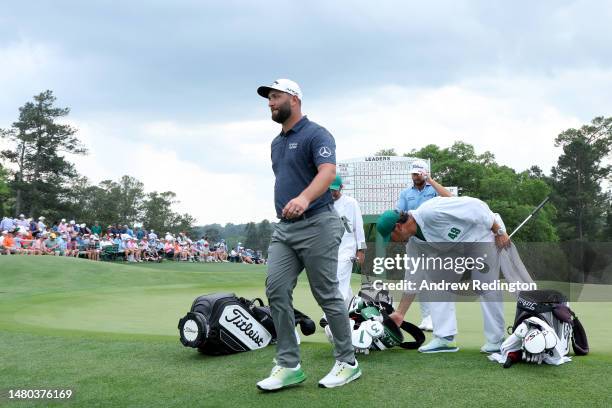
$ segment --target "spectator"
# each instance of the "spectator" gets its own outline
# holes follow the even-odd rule
[[[58,241],[56,233],[47,234],[46,232],[42,232],[43,235],[47,237],[48,236],[44,242],[44,250],[46,254],[58,256],[61,255],[60,244],[59,239]]]
[[[94,224],[91,229],[91,233],[99,237],[102,235],[102,227],[100,226],[98,221],[95,221]]]
[[[47,228],[45,222],[44,224],[45,218],[44,216],[40,216],[38,219],[38,230],[41,232],[45,232]]]
[[[79,246],[76,237],[72,237],[68,242],[65,255],[67,256],[78,257],[79,250]]]
[[[146,231],[142,228],[139,226],[136,227],[135,235],[138,241],[142,240],[146,235]]]
[[[2,251],[8,255],[12,254],[16,251],[14,238],[12,232],[4,230],[3,229],[2,234],[3,239],[1,244],[0,245],[2,247]]]
[[[32,219],[31,218],[29,219],[30,223],[30,230],[33,236],[38,237],[41,232],[38,227],[38,223]]]
[[[68,226],[65,218],[62,218],[58,226],[58,232],[62,234],[68,233]]]
[[[229,261],[233,263],[236,263],[240,261],[238,254],[238,253],[236,250],[236,248],[232,248],[229,255]]]
[[[24,227],[29,227],[29,223],[25,217],[25,215],[20,213],[19,218],[16,223],[17,226]],[[2,230],[1,226],[0,229],[1,230]]]
[[[14,222],[13,218],[12,218],[5,216],[0,223],[0,230],[3,231],[9,231],[14,230],[15,226],[15,222]]]

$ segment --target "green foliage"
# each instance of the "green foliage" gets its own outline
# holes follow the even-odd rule
[[[132,177],[125,175],[119,181],[105,180],[100,182],[98,186],[90,185],[86,177],[78,177],[73,182],[66,200],[72,203],[70,207],[63,215],[92,224],[96,220],[104,227],[113,224],[126,224],[132,226],[137,222],[142,222],[147,230],[153,229],[160,233],[185,231],[190,234],[195,219],[190,214],[179,214],[173,211],[173,207],[177,202],[175,193],[171,191],[145,193],[143,183]]]
[[[221,235],[219,229],[212,227],[214,228],[209,228],[205,230],[204,235],[204,236],[208,237],[209,242],[214,242],[212,243],[219,242],[221,238],[222,240]]]
[[[612,118],[596,117],[589,125],[585,125],[578,129],[569,129],[559,134],[555,141],[556,146],[562,146],[563,154],[558,158],[557,165],[552,170],[555,192],[553,198],[556,206],[560,209],[559,218],[563,239],[595,240],[600,239],[606,234],[606,212],[610,204],[610,197],[602,192],[601,181],[609,180],[612,173],[612,165],[604,164],[604,160],[609,156],[612,146]]]
[[[382,149],[378,151],[373,155],[377,156],[396,156],[398,155],[393,147],[390,149]]]
[[[257,229],[257,225],[253,222],[249,222],[246,226],[245,231],[246,237],[243,245],[247,248],[258,249],[259,243],[259,237]]]
[[[262,250],[264,257],[267,257],[269,244],[270,244],[271,236],[273,231],[272,226],[268,220],[264,220],[258,224],[258,232],[259,240],[257,249]]]
[[[10,129],[1,129],[0,134],[9,141],[10,148],[2,151],[1,156],[16,168],[12,171],[13,179],[9,182],[15,196],[14,213],[43,214],[50,218],[58,215],[62,208],[60,197],[66,192],[68,181],[76,176],[73,164],[66,160],[64,154],[85,154],[86,150],[75,135],[77,130],[69,125],[57,121],[69,114],[69,108],[54,107],[56,99],[51,90],[47,90],[35,96],[33,102],[28,102],[19,109],[19,118]]]
[[[5,216],[8,205],[8,200],[10,196],[10,193],[7,180],[7,173],[0,163],[0,217]]]
[[[608,201],[609,203],[606,215],[606,226],[603,232],[602,241],[608,242],[612,242],[612,196],[611,198],[609,193],[608,196]]]
[[[259,223],[235,224],[231,223],[227,223],[224,227],[219,224],[212,224],[195,227],[193,229],[195,236],[207,235],[209,238],[209,242],[218,242],[221,238],[225,239],[227,246],[230,250],[236,246],[238,242],[242,242],[242,246],[255,250],[261,250],[265,257],[267,257],[267,252],[273,229],[271,224],[268,220],[264,220]]]

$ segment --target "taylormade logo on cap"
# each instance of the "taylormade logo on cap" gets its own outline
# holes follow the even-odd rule
[[[257,90],[258,94],[264,98],[268,98],[268,94],[272,89],[287,93],[296,96],[301,100],[303,96],[300,88],[298,84],[292,80],[286,79],[277,79],[269,86],[260,86]]]

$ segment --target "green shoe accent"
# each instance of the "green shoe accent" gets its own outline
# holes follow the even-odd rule
[[[266,391],[273,391],[292,386],[300,383],[306,380],[306,375],[299,365],[296,369],[292,369],[279,366],[274,367],[269,377],[257,383],[257,387],[261,390]]]

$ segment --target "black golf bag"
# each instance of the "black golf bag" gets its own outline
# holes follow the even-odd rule
[[[518,325],[526,319],[533,316],[537,317],[543,320],[554,329],[558,337],[561,341],[566,355],[569,353],[570,343],[571,342],[575,355],[579,356],[588,354],[589,350],[587,335],[581,323],[574,313],[569,307],[566,297],[560,292],[553,290],[536,290],[534,291],[524,291],[519,293],[515,318],[511,333],[515,331]]]
[[[276,334],[269,307],[264,305],[262,300],[258,298],[251,300],[237,297],[232,293],[215,293],[195,298],[189,313],[179,320],[178,328],[181,342],[184,346],[196,348],[202,353],[210,355],[220,355],[231,354],[263,348],[276,341]],[[315,323],[308,317],[295,309],[295,320],[303,335],[312,335],[315,331]]]

